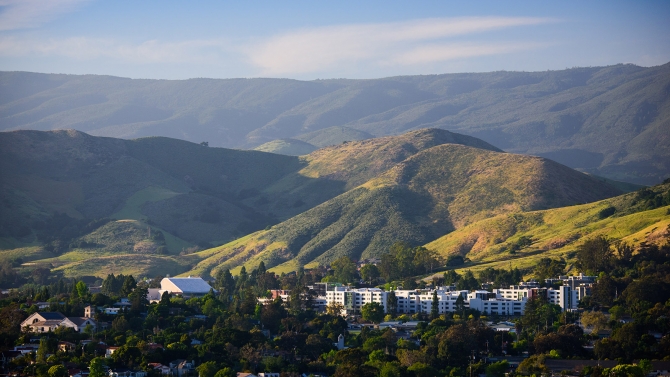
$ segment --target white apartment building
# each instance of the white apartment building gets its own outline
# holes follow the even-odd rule
[[[526,301],[527,300],[534,297],[545,297],[550,303],[555,304],[561,307],[563,311],[577,309],[578,302],[583,297],[580,293],[580,289],[574,289],[567,285],[563,285],[556,289],[550,288],[529,288],[525,286],[513,286],[508,289],[498,289],[494,291],[499,297],[510,300]]]
[[[563,311],[577,309],[577,305],[581,297],[579,290],[566,285],[556,289],[550,288],[539,288],[529,284],[510,286],[510,289],[498,289],[491,292],[480,290],[471,292],[465,291],[451,291],[449,287],[439,287],[435,290],[402,290],[394,291],[397,301],[396,313],[400,314],[431,313],[433,302],[433,293],[437,293],[439,314],[457,311],[456,303],[460,295],[464,300],[464,307],[474,309],[487,314],[510,315],[523,315],[527,300],[534,297],[544,297],[551,303],[560,306]],[[326,292],[325,301],[327,305],[333,302],[342,304],[348,314],[359,313],[363,305],[373,302],[381,304],[388,313],[387,301],[389,293],[377,288],[370,288],[354,289],[346,287],[336,287]]]
[[[387,297],[388,293],[378,288],[367,288],[353,289],[346,287],[334,287],[334,289],[326,292],[326,302],[329,304],[335,302],[343,305],[347,314],[355,313],[359,313],[363,305],[373,302],[377,302],[383,306],[386,313],[387,309]]]

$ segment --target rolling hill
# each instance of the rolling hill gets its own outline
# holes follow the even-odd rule
[[[161,137],[128,140],[94,137],[78,131],[19,131],[0,133],[0,186],[4,208],[0,216],[0,261],[21,258],[23,262],[42,263],[68,273],[91,270],[86,261],[104,257],[110,263],[113,258],[120,267],[126,257],[136,261],[138,255],[163,263],[173,272],[179,265],[183,272],[199,260],[198,256],[180,256],[178,262],[170,257],[233,240],[291,217],[337,196],[386,171],[398,162],[429,148],[447,143],[457,143],[495,150],[496,148],[478,139],[441,130],[425,129],[398,136],[352,142],[326,148],[300,158],[260,152],[222,149]],[[133,267],[130,262],[123,270]],[[110,222],[101,218],[118,220]]]
[[[261,260],[277,271],[295,270],[298,266],[324,264],[344,255],[357,259],[378,256],[385,252],[393,242],[401,240],[414,244],[425,244],[442,235],[488,217],[510,212],[519,212],[585,203],[617,195],[618,190],[593,178],[546,159],[500,152],[455,144],[440,144],[423,150],[406,158],[384,172],[343,194],[272,227],[222,246],[198,253],[199,257],[204,258],[190,273],[206,275],[216,268],[255,267]]]
[[[664,184],[608,199],[592,203],[538,211],[508,213],[478,221],[443,236],[425,245],[427,248],[435,250],[445,258],[452,255],[460,255],[472,261],[465,268],[475,271],[488,267],[507,268],[512,265],[523,268],[531,267],[540,257],[563,258],[570,264],[574,261],[575,250],[586,240],[598,236],[604,236],[613,240],[619,240],[636,246],[643,242],[650,244],[670,242],[670,182],[666,180]],[[522,239],[530,239],[530,244],[518,242]]]
[[[182,139],[197,143],[205,141],[216,147],[251,148],[279,139],[295,139],[320,147],[376,136],[395,135],[422,128],[441,128],[480,138],[506,151],[546,157],[586,172],[612,179],[647,185],[659,183],[670,174],[670,64],[648,68],[626,65],[595,67],[543,72],[501,72],[395,77],[371,80],[319,80],[307,82],[282,79],[250,79],[135,80],[105,76],[85,76],[5,72],[0,73],[0,130],[25,129],[47,130],[71,128],[101,136],[133,138],[157,135]]]

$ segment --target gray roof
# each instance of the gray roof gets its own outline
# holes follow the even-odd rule
[[[58,312],[38,312],[38,314],[44,318],[46,320],[61,320],[66,318],[62,313]]]
[[[166,278],[170,281],[180,289],[184,293],[208,293],[212,287],[206,282],[201,278],[193,278],[190,277],[186,278]]]

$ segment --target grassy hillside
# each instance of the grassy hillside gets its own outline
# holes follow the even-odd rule
[[[319,148],[309,143],[295,139],[278,139],[263,144],[253,149],[255,150],[272,153],[295,156],[305,155],[310,153]]]
[[[437,129],[423,129],[398,136],[379,138],[345,143],[323,148],[300,158],[304,166],[299,170],[289,174],[260,190],[249,193],[249,197],[244,200],[246,204],[258,211],[283,220],[287,219],[352,189],[386,171],[399,162],[427,148],[447,143],[461,144],[491,150],[499,150],[493,146],[478,139]]]
[[[355,259],[382,255],[393,242],[400,240],[415,244],[424,244],[446,233],[482,219],[504,213],[556,207],[588,202],[616,195],[619,191],[597,180],[551,161],[541,158],[510,154],[453,144],[443,144],[426,149],[411,156],[384,173],[360,186],[271,228],[211,250],[199,253],[203,260],[192,271],[203,274],[214,268],[232,268],[243,264],[252,268],[262,260],[269,266],[280,270],[318,263],[327,263],[344,254]]]
[[[437,251],[445,257],[458,254],[470,259],[475,265],[469,269],[478,270],[489,266],[507,268],[510,264],[520,267],[531,267],[536,260],[542,257],[564,258],[573,262],[575,249],[585,240],[597,236],[605,236],[614,240],[620,240],[636,245],[642,242],[652,243],[670,241],[670,182],[652,188],[592,203],[540,211],[506,214],[482,220],[466,226],[426,244],[426,247]],[[520,243],[521,239],[531,239],[531,244]]]
[[[621,65],[540,72],[502,72],[395,77],[372,80],[320,80],[309,82],[279,79],[183,80],[135,80],[104,76],[49,75],[21,72],[0,72],[0,130],[30,129],[47,130],[72,128],[102,136],[133,138],[157,135],[184,139],[197,143],[205,141],[216,147],[252,148],[273,140],[293,138],[321,147],[374,136],[394,135],[426,127],[440,128],[479,137],[506,151],[544,156],[581,170],[612,179],[648,185],[658,183],[670,175],[670,152],[667,147],[670,140],[670,98],[667,94],[670,83],[670,64],[649,68]]]

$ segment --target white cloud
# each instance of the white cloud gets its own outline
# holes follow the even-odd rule
[[[0,6],[2,10],[0,14],[0,31],[22,29],[36,27],[55,18],[59,15],[73,11],[80,5],[90,0],[0,0]]]
[[[319,73],[328,76],[338,71],[354,76],[358,70],[370,71],[401,72],[408,68],[413,69],[451,60],[501,54],[541,48],[538,43],[512,41],[495,43],[467,40],[474,34],[506,28],[545,24],[556,20],[540,18],[478,17],[474,18],[428,19],[391,23],[345,25],[305,29],[255,40],[199,39],[180,41],[149,40],[138,43],[109,38],[72,37],[68,38],[41,38],[27,33],[0,36],[0,57],[21,57],[40,58],[61,57],[82,61],[104,58],[112,62],[136,64],[151,64],[192,63],[193,67],[206,66],[241,65],[244,76],[297,76],[308,77]]]
[[[473,17],[469,18],[426,19],[395,23],[346,25],[307,29],[272,37],[245,50],[251,63],[262,69],[262,73],[269,75],[301,73],[329,70],[343,65],[356,64],[362,62],[386,65],[396,63],[403,65],[473,56],[497,54],[518,50],[520,45],[510,44],[502,44],[497,47],[490,45],[481,45],[462,43],[458,45],[446,45],[442,42],[446,39],[505,28],[543,24],[556,21],[546,18],[500,17]]]

